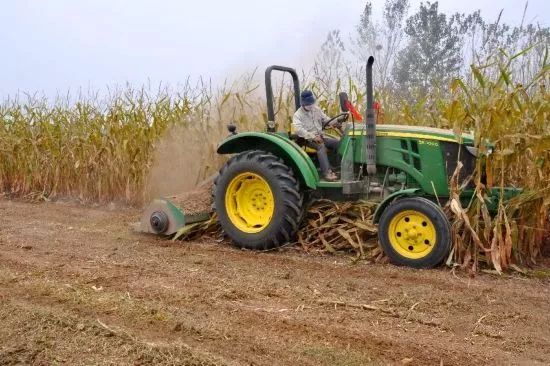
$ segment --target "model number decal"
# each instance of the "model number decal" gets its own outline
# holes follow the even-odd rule
[[[435,141],[425,140],[418,140],[418,143],[422,145],[427,145],[437,147],[439,147],[439,142]]]

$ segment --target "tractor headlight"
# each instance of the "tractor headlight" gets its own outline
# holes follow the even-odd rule
[[[478,155],[478,149],[476,147],[472,146],[466,146],[467,151],[475,157],[479,156]]]
[[[479,149],[473,146],[465,146],[468,152],[474,156],[475,157],[479,157]],[[493,152],[493,147],[487,147],[486,149],[486,153],[481,156],[488,156],[492,154]]]

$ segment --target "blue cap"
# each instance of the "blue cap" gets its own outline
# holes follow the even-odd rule
[[[308,90],[304,90],[301,94],[301,106],[307,106],[312,105],[314,104],[316,100],[314,95],[313,95],[312,91]]]

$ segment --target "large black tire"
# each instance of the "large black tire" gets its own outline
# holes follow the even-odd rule
[[[384,210],[380,219],[378,237],[383,250],[393,264],[402,265],[417,268],[432,268],[440,264],[450,252],[452,237],[450,224],[445,214],[439,206],[430,200],[420,197],[398,199]]]
[[[264,151],[254,150],[241,153],[232,157],[221,169],[215,181],[214,192],[214,205],[220,225],[236,246],[247,249],[266,250],[278,247],[291,241],[296,233],[303,215],[304,197],[292,170],[281,159],[270,153]],[[252,173],[262,178],[269,186],[272,192],[274,208],[270,221],[261,231],[253,233],[242,231],[231,219],[226,206],[226,193],[230,186],[231,182],[244,173]]]

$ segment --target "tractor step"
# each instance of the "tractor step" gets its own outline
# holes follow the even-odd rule
[[[317,184],[317,187],[322,188],[342,188],[342,183],[340,180],[336,181],[329,181],[321,179]]]
[[[342,193],[347,195],[354,194],[365,193],[366,190],[364,181],[350,181],[342,184]]]

